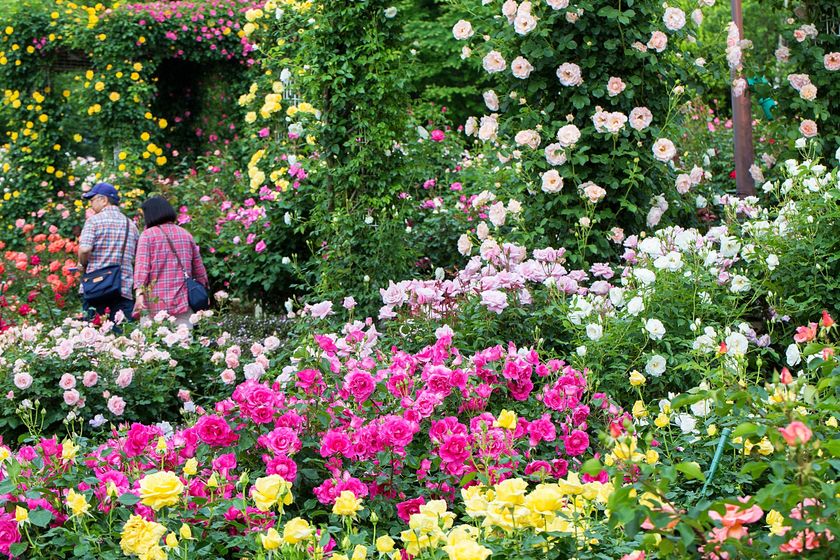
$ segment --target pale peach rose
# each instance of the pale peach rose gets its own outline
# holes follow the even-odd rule
[[[518,6],[515,0],[506,0],[502,7],[502,14],[505,16],[509,23],[513,23],[513,22],[518,10]]]
[[[609,112],[605,125],[606,130],[608,133],[615,134],[621,131],[624,127],[628,120],[627,116],[620,112]]]
[[[647,52],[648,48],[646,45],[638,41],[636,41],[630,46],[640,52]]]
[[[504,71],[506,67],[506,62],[502,55],[498,51],[492,50],[484,58],[482,62],[485,71],[492,74]]]
[[[478,120],[473,115],[466,120],[464,131],[467,136],[472,136],[476,134],[478,130]]]
[[[698,26],[702,25],[704,18],[702,11],[699,9],[694,9],[691,14],[691,18],[694,24]]]
[[[564,148],[570,147],[578,142],[581,136],[580,130],[573,124],[569,124],[559,128],[557,135],[557,139],[560,145]]]
[[[566,9],[569,5],[569,0],[547,0],[547,4],[554,10]]]
[[[559,192],[563,187],[563,179],[556,170],[552,169],[542,174],[542,185],[541,189],[545,192],[551,194]]]
[[[532,149],[536,149],[539,145],[541,141],[540,135],[534,130],[527,129],[517,132],[514,139],[517,145],[530,147]]]
[[[565,15],[567,22],[571,23],[573,24],[577,22],[579,18],[579,14],[577,12],[571,11],[567,11]]]
[[[511,63],[511,69],[514,76],[519,79],[525,79],[529,77],[534,68],[527,59],[521,56],[517,56]]]
[[[498,122],[495,115],[488,116],[483,116],[481,119],[478,134],[479,139],[486,141],[495,139],[498,129]]]
[[[537,25],[537,19],[530,13],[519,11],[515,17],[514,22],[514,28],[517,34],[522,35],[526,35],[535,29]]]
[[[607,90],[610,97],[616,96],[623,92],[626,88],[626,84],[618,77],[611,77],[608,82],[607,86]]]
[[[562,165],[566,163],[567,159],[563,146],[559,143],[554,143],[547,145],[544,151],[547,162],[551,165],[556,166]]]
[[[800,125],[799,130],[802,135],[807,138],[811,138],[817,136],[818,132],[817,124],[812,119],[807,119],[802,121]]]
[[[667,29],[671,31],[677,31],[683,28],[686,23],[686,18],[685,14],[681,9],[672,7],[667,7],[663,16],[663,21]]]
[[[630,126],[637,131],[641,131],[649,127],[653,118],[651,111],[645,107],[636,107],[631,112],[629,116]]]
[[[492,90],[488,90],[483,93],[483,97],[485,104],[489,110],[494,111],[499,111],[499,99],[496,93]]]
[[[799,92],[805,86],[811,84],[811,80],[809,74],[790,74],[787,78],[789,82],[794,89]]]
[[[650,39],[647,44],[647,47],[656,51],[656,52],[660,52],[664,51],[667,46],[668,40],[667,36],[663,32],[659,31],[654,31],[652,34]]]
[[[589,181],[580,185],[580,189],[583,195],[593,204],[595,204],[601,200],[607,195],[606,190],[593,182]]]
[[[681,194],[686,194],[690,190],[692,183],[690,176],[687,174],[681,174],[676,177],[675,185],[677,192]]]
[[[790,55],[790,49],[786,46],[781,46],[776,49],[774,54],[778,62],[784,63],[789,61]]]
[[[674,144],[671,140],[664,138],[656,139],[652,149],[654,157],[661,162],[666,163],[672,160],[676,155],[676,148]]]
[[[813,101],[817,96],[818,91],[816,86],[812,84],[805,84],[800,91],[800,97],[805,100],[809,101]]]
[[[556,73],[559,80],[562,85],[572,87],[581,85],[583,82],[581,68],[576,64],[568,62],[561,64]]]
[[[840,70],[840,52],[832,52],[824,55],[824,67],[829,71],[836,71]]]
[[[459,20],[453,27],[453,34],[456,40],[464,40],[468,39],[474,35],[474,31],[470,22],[465,20]]]
[[[738,78],[733,81],[732,86],[732,92],[735,97],[742,97],[747,87],[747,81],[743,78]]]

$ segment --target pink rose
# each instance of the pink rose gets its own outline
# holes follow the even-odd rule
[[[133,380],[133,376],[134,370],[131,368],[123,368],[119,370],[119,372],[116,381],[117,386],[121,388],[125,388],[129,386]]]
[[[228,368],[223,371],[220,376],[223,383],[228,384],[228,385],[234,383],[236,379],[236,374],[234,370]]]
[[[352,395],[356,402],[360,404],[366,401],[375,390],[376,384],[370,373],[362,370],[354,370],[345,377],[344,384],[344,389]]]
[[[328,457],[337,454],[343,454],[350,449],[350,440],[346,433],[336,430],[330,430],[323,435],[321,442],[320,453],[322,457]]]
[[[667,46],[668,40],[667,36],[663,32],[659,31],[654,31],[652,34],[650,39],[647,44],[647,47],[656,51],[660,52],[664,51]]]
[[[73,389],[76,384],[76,380],[75,376],[69,373],[64,373],[60,379],[59,384],[60,388],[66,390]]]
[[[80,399],[80,395],[78,391],[74,389],[70,389],[65,391],[63,395],[64,402],[69,406],[74,406],[78,403]]]
[[[98,373],[94,371],[86,371],[83,376],[83,385],[86,387],[91,387],[95,385],[98,381]]]
[[[824,65],[827,71],[836,71],[840,70],[840,52],[832,52],[824,55]]]
[[[564,438],[566,453],[571,456],[577,456],[583,454],[589,446],[589,437],[586,432],[579,430],[573,430],[569,435]]]
[[[404,501],[397,504],[397,510],[398,516],[403,522],[408,523],[412,514],[420,513],[420,506],[426,504],[424,497],[420,496],[420,497]]]
[[[218,416],[212,415],[206,415],[201,417],[195,425],[195,429],[198,436],[201,441],[213,447],[225,447],[230,445],[238,440],[238,435],[232,431],[226,420]]]
[[[276,474],[279,475],[286,481],[293,481],[296,479],[297,469],[296,463],[288,457],[282,456],[275,457],[267,460],[267,455],[262,458],[266,463],[266,475]]]
[[[496,290],[487,290],[481,293],[481,304],[487,307],[491,311],[500,314],[507,306],[508,308],[507,296],[504,292]]]
[[[115,395],[109,398],[107,403],[107,407],[110,412],[116,416],[121,416],[124,412],[126,404],[123,398],[119,396]]]
[[[445,138],[445,134],[442,130],[438,129],[434,129],[431,133],[430,137],[432,141],[437,142],[442,142]]]
[[[794,421],[784,428],[779,428],[779,431],[789,446],[794,446],[807,443],[812,437],[812,432],[808,426],[799,421]]]
[[[14,383],[17,388],[23,390],[28,388],[32,385],[33,379],[31,375],[27,372],[21,372],[15,374],[13,380]]]

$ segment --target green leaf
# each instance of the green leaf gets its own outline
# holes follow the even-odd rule
[[[735,438],[747,436],[755,434],[757,432],[758,426],[754,423],[749,422],[745,422],[738,425],[732,433],[731,438]]]
[[[473,480],[474,480],[477,475],[477,471],[472,471],[468,473],[460,480],[460,486],[464,486]]]
[[[579,471],[590,476],[597,476],[603,469],[601,462],[597,459],[591,458],[584,463]]]
[[[139,497],[133,494],[126,492],[121,495],[118,499],[120,503],[127,506],[131,506],[136,504],[140,501]]]
[[[676,464],[675,467],[678,471],[683,473],[687,478],[696,480],[705,481],[706,478],[698,462],[684,462]]]
[[[12,544],[9,548],[9,552],[12,557],[20,557],[25,551],[28,547],[28,542],[17,542],[19,543]]]
[[[39,508],[30,512],[29,513],[29,519],[32,524],[38,527],[46,527],[52,519],[53,517],[52,513],[48,510]]]
[[[754,479],[761,475],[769,466],[767,463],[759,462],[751,462],[746,464],[741,468],[740,473],[742,475],[747,475]]]
[[[840,456],[840,439],[836,439],[829,441],[822,444],[821,448],[829,452],[831,456],[836,457]]]

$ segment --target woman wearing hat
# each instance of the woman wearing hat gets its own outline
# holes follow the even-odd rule
[[[112,321],[120,311],[126,320],[131,320],[134,306],[133,291],[133,278],[134,256],[139,236],[139,232],[135,224],[120,211],[118,193],[113,185],[106,183],[98,183],[82,196],[89,201],[93,214],[86,220],[80,236],[78,258],[83,277],[81,289],[84,308],[89,317],[107,314]],[[96,292],[106,282],[110,289]],[[114,279],[108,278],[113,273]]]

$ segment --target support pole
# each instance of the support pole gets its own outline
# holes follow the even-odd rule
[[[755,162],[751,117],[751,104],[749,88],[745,88],[744,94],[739,97],[731,94],[733,112],[735,165],[736,177],[736,193],[740,198],[756,195],[754,181],[748,170]],[[744,39],[742,0],[731,0],[732,19],[738,28],[740,38]],[[730,74],[733,81],[738,77],[737,69],[733,69]]]

